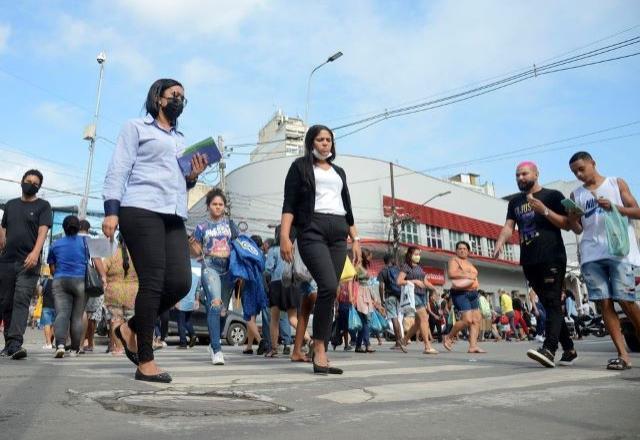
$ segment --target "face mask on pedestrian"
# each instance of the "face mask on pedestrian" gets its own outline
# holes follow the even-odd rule
[[[170,98],[172,99],[167,99],[167,105],[164,107],[162,107],[163,112],[167,118],[171,121],[176,121],[183,111],[184,107],[182,100],[174,98]]]
[[[21,185],[22,190],[23,194],[30,197],[35,195],[38,192],[39,188],[38,186],[32,183],[28,182],[22,182]]]
[[[315,158],[319,160],[325,160],[331,157],[332,153],[330,152],[324,155],[317,150],[318,149],[313,148],[312,153]]]
[[[412,262],[415,263],[419,263],[421,258],[421,256],[419,255],[413,255],[411,258]]]

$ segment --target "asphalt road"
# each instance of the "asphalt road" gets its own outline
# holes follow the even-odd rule
[[[184,351],[171,346],[156,352],[159,364],[174,376],[173,384],[156,386],[133,380],[134,369],[125,359],[98,352],[74,358],[53,359],[53,353],[41,349],[41,333],[28,330],[27,339],[28,358],[20,361],[0,360],[0,439],[25,439],[223,439],[383,439],[613,439],[640,438],[640,355],[632,357],[637,368],[621,372],[607,372],[603,365],[615,354],[610,340],[590,338],[577,344],[579,358],[574,366],[546,370],[524,356],[533,343],[485,343],[486,355],[467,355],[464,342],[457,343],[454,351],[433,356],[423,355],[414,343],[407,355],[390,350],[387,342],[372,354],[331,352],[332,363],[345,369],[344,376],[314,377],[310,365],[292,363],[285,358],[272,359],[242,355],[240,347],[225,347],[226,366],[212,367],[205,345]]]

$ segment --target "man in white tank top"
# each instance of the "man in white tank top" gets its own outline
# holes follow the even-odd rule
[[[620,323],[614,307],[614,301],[618,302],[635,327],[636,333],[640,333],[640,308],[636,302],[636,293],[634,269],[640,266],[640,253],[632,223],[628,227],[630,250],[626,256],[615,256],[610,254],[605,227],[605,217],[614,205],[622,215],[630,219],[640,219],[640,209],[626,182],[620,178],[602,176],[597,172],[595,162],[588,152],[578,152],[570,158],[570,168],[577,178],[584,184],[573,191],[570,197],[582,211],[582,216],[576,213],[570,214],[569,219],[573,231],[582,235],[579,247],[580,252],[581,270],[586,283],[590,300],[600,303],[604,321],[618,352],[618,357],[609,361],[606,369],[623,370],[631,367],[630,360],[620,328]]]

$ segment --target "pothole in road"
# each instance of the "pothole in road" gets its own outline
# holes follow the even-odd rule
[[[148,391],[122,391],[116,391],[87,393],[82,395],[104,406],[107,410],[130,414],[135,414],[153,416],[179,416],[196,417],[200,416],[255,415],[265,415],[286,413],[292,411],[290,408],[280,405],[266,397],[244,392],[232,391],[176,391],[170,390]],[[69,390],[71,394],[79,394]]]

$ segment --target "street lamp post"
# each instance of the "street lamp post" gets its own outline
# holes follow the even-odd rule
[[[431,201],[437,198],[450,194],[451,192],[449,189],[448,191],[442,192],[435,195],[428,199],[423,203],[422,204],[423,207]]]
[[[92,170],[92,166],[95,150],[95,145],[97,134],[97,127],[99,116],[101,93],[104,69],[104,64],[106,61],[106,55],[103,51],[97,55],[96,60],[100,66],[97,93],[97,98],[96,107],[94,115],[93,123],[86,128],[83,139],[90,141],[89,152],[89,157],[86,176],[84,193],[79,208],[79,218],[83,219],[86,217]]]
[[[327,59],[327,60],[313,69],[310,74],[308,79],[307,90],[306,102],[305,111],[305,124],[308,124],[309,100],[310,102],[310,90],[311,80],[314,73],[319,69],[326,64],[334,61],[342,56],[343,54],[342,52],[338,51]]]

